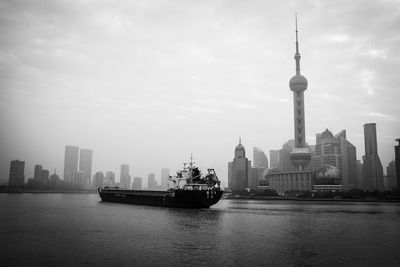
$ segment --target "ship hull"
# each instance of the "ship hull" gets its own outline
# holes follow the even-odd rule
[[[223,190],[185,190],[163,191],[126,190],[99,189],[99,194],[103,202],[111,202],[144,205],[169,207],[184,208],[208,208],[218,202],[222,196]]]

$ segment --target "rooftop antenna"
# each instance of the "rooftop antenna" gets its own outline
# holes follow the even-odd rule
[[[296,51],[295,55],[296,65],[296,75],[300,75],[300,59],[301,57],[299,51],[298,33],[297,13],[296,11],[295,16],[295,23],[296,31],[295,29],[296,37]]]

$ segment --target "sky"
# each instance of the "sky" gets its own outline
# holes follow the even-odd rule
[[[227,184],[227,166],[234,156],[234,150],[240,136],[250,161],[254,145],[260,147],[269,156],[269,150],[281,148],[284,142],[293,138],[293,104],[288,82],[295,73],[295,12],[298,14],[301,72],[308,80],[308,88],[305,92],[306,140],[311,145],[315,144],[315,135],[328,128],[335,134],[346,128],[348,140],[356,146],[358,160],[364,153],[363,124],[376,122],[379,154],[384,168],[394,157],[395,139],[400,137],[400,74],[400,0],[320,1],[316,0],[242,1],[141,0],[133,1],[37,1],[0,1],[0,181],[8,181],[10,160],[25,160],[25,179],[32,177],[35,163],[52,172],[55,168],[62,178],[65,144],[93,149],[93,171],[115,171],[118,179],[121,163],[129,164],[131,175],[145,177],[154,172],[159,180],[161,167],[176,172],[192,155],[201,169],[215,168],[220,180]]]

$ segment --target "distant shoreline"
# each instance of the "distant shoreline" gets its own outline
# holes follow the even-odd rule
[[[301,202],[308,201],[316,201],[337,202],[381,202],[396,203],[400,203],[400,198],[399,200],[381,199],[342,199],[320,198],[296,198],[274,197],[252,196],[230,196],[225,198],[226,199],[231,199],[248,200],[279,201],[297,201]]]
[[[58,193],[75,194],[98,194],[98,192],[96,191],[53,191],[29,190],[0,190],[0,194],[3,193],[10,193],[14,194],[23,193]]]

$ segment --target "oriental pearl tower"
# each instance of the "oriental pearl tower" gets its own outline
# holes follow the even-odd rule
[[[296,52],[294,58],[296,62],[296,75],[291,78],[289,84],[290,90],[293,91],[294,111],[294,133],[295,145],[294,149],[290,152],[290,159],[293,164],[301,171],[310,163],[311,159],[311,153],[305,142],[305,125],[304,102],[304,91],[307,89],[308,83],[306,78],[300,74],[300,58],[298,38],[297,19],[297,14],[296,16],[295,22],[296,26]]]

